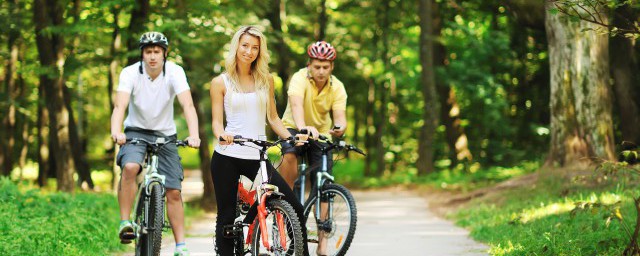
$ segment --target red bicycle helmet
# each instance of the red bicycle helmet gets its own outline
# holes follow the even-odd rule
[[[332,61],[337,57],[337,53],[334,47],[330,44],[324,41],[319,41],[309,45],[307,53],[308,53],[309,57],[315,59]]]

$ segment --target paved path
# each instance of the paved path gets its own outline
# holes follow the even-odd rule
[[[488,246],[476,242],[468,238],[468,231],[455,226],[450,222],[439,218],[429,211],[426,199],[411,191],[384,190],[380,191],[354,191],[358,213],[358,219],[356,235],[347,255],[428,255],[440,256],[453,255],[487,255]]]
[[[456,255],[468,256],[487,255],[488,246],[476,242],[468,238],[468,231],[455,226],[450,222],[439,218],[429,211],[426,199],[413,192],[400,190],[384,190],[380,191],[354,191],[358,212],[358,220],[355,238],[347,254],[351,256],[388,255],[416,255],[420,256],[435,255],[439,256]],[[201,219],[192,222],[187,233],[187,244],[193,256],[206,255],[213,255],[213,234],[215,218],[215,214],[208,214]],[[193,173],[186,177],[183,187],[192,187],[202,186],[199,174]],[[167,237],[163,240],[162,255],[172,255],[175,245],[172,237]],[[185,197],[189,197],[189,194],[197,194],[197,189],[191,189],[188,194],[185,189]]]

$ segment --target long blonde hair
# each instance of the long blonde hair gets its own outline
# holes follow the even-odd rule
[[[263,110],[266,114],[266,105],[269,88],[269,78],[270,76],[268,63],[270,62],[270,56],[267,47],[267,39],[258,27],[250,25],[251,26],[242,26],[234,35],[230,43],[230,47],[225,60],[225,66],[226,72],[231,82],[231,90],[231,97],[235,93],[243,93],[243,91],[239,85],[239,80],[236,57],[239,43],[241,37],[246,34],[258,38],[260,44],[258,56],[255,61],[251,63],[251,74],[254,79],[256,92],[259,98],[261,110]]]

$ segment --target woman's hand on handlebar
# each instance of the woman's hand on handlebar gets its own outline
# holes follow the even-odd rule
[[[234,134],[228,133],[227,134],[226,132],[219,136],[219,141],[220,145],[232,145],[233,143],[234,138]]]

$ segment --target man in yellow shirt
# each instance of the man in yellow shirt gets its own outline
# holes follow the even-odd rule
[[[319,41],[309,45],[307,53],[310,57],[307,67],[301,69],[292,76],[288,90],[288,104],[282,119],[284,124],[293,136],[303,129],[309,131],[312,138],[318,138],[318,135],[341,137],[344,133],[347,124],[346,117],[346,105],[347,95],[343,83],[332,74],[337,53],[334,47],[325,41]],[[315,184],[315,171],[320,168],[321,160],[320,146],[316,143],[310,143],[305,152],[300,152],[300,147],[294,147],[288,143],[281,146],[284,154],[283,161],[280,167],[280,172],[292,189],[298,175],[296,154],[308,153],[309,166],[312,167],[311,184]],[[330,154],[328,169],[331,170],[332,158]],[[332,121],[331,114],[334,116]]]
[[[332,73],[334,66],[334,61],[337,55],[335,48],[325,41],[318,41],[309,46],[307,52],[310,58],[307,67],[301,69],[293,75],[289,84],[288,95],[288,104],[282,119],[285,126],[294,137],[300,130],[305,129],[310,132],[311,138],[318,138],[319,135],[339,137],[343,135],[347,125],[346,114],[346,106],[347,96],[344,86]],[[294,183],[298,176],[297,165],[297,154],[307,153],[308,164],[311,169],[310,180],[312,185],[316,183],[316,173],[321,167],[322,156],[321,147],[318,142],[311,142],[306,148],[306,152],[301,152],[300,148],[287,143],[281,144],[284,155],[280,170],[281,175],[295,192]],[[317,255],[326,255],[326,238],[319,232]],[[331,175],[332,156],[329,152],[328,159],[328,169]],[[321,205],[322,216],[326,216],[326,202]]]

